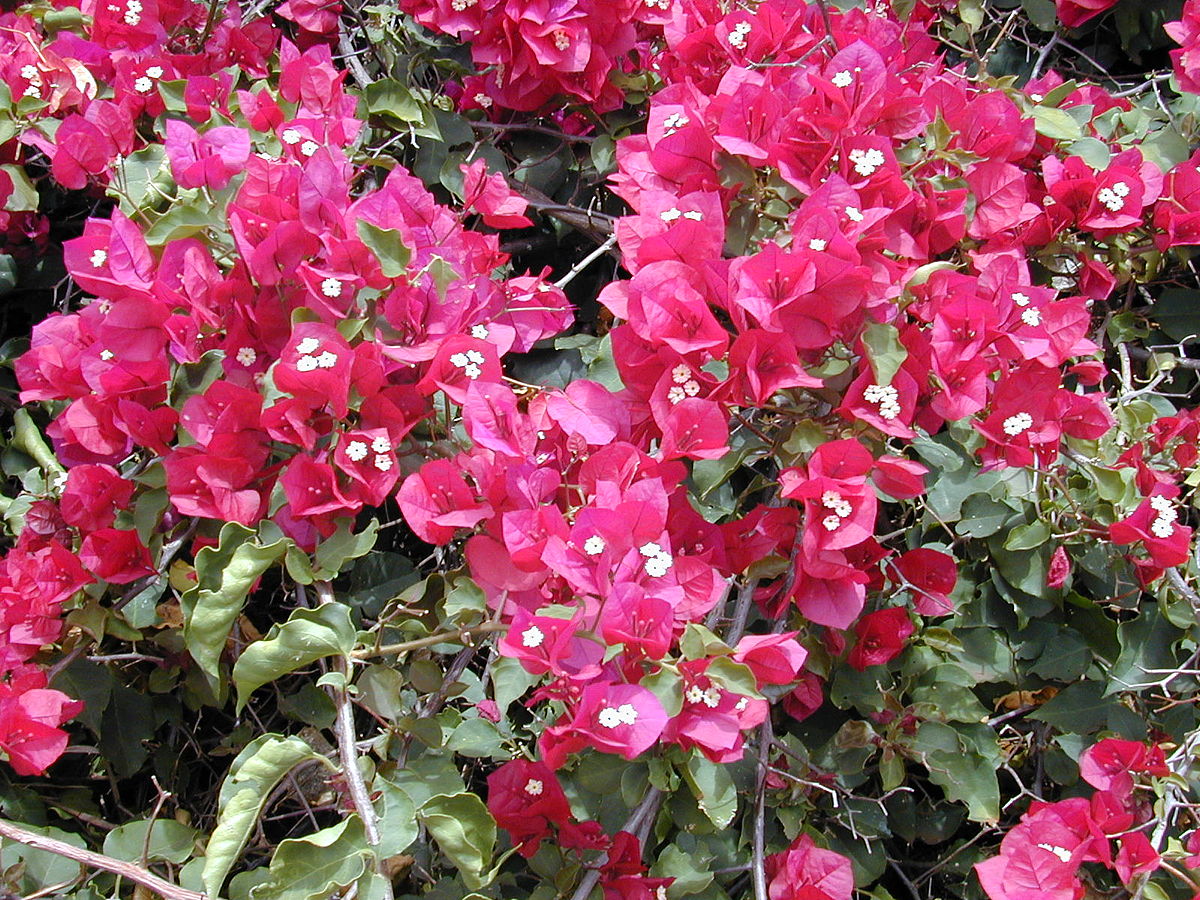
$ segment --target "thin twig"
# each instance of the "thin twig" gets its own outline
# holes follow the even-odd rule
[[[604,242],[585,257],[560,279],[554,283],[555,287],[563,288],[588,267],[591,263],[614,247],[617,241],[615,233],[607,238]]]
[[[0,837],[67,858],[89,868],[108,872],[142,886],[168,900],[209,900],[207,895],[178,886],[133,863],[122,861],[99,853],[76,847],[65,842],[30,831],[12,822],[0,818]]]

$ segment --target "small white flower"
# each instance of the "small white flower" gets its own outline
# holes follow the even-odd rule
[[[686,395],[690,397],[696,397],[701,389],[699,383],[694,380],[689,379],[688,381],[683,384],[683,390]]]
[[[163,67],[157,65],[153,65],[146,68],[145,75],[153,79],[158,79],[162,77],[164,73]]]
[[[611,729],[616,727],[623,723],[622,717],[616,708],[608,707],[601,709],[598,715],[598,721],[601,726]]]
[[[877,405],[880,417],[889,421],[898,417],[902,411],[899,401],[898,391],[894,387],[889,385],[884,386],[872,384],[864,389],[863,397],[866,401]]]
[[[146,76],[143,76],[136,79],[133,86],[135,91],[145,94],[151,92],[154,86],[152,79]]]
[[[244,346],[237,350],[235,357],[236,361],[245,367],[250,367],[257,361],[257,353],[252,347]]]
[[[330,298],[336,298],[341,296],[343,287],[342,282],[336,278],[331,277],[323,280],[321,284],[321,290],[323,295]]]
[[[814,238],[810,240],[808,245],[811,250],[820,252],[825,250],[827,246],[827,241],[818,238]]]
[[[1127,197],[1130,193],[1130,187],[1124,182],[1119,181],[1113,184],[1110,189],[1115,196],[1122,198]]]
[[[720,704],[721,694],[716,688],[711,687],[703,692],[703,701],[704,705],[710,708],[715,708]]]
[[[311,354],[318,350],[320,346],[320,341],[314,337],[309,337],[300,341],[296,348],[296,352],[300,354]]]
[[[1014,292],[1011,296],[1012,301],[1018,306],[1023,307],[1027,306],[1030,302],[1029,296],[1021,292]]]
[[[693,221],[703,221],[703,215],[700,211],[696,211],[687,211],[682,213],[682,218]]]
[[[451,364],[459,368],[463,368],[469,364],[469,361],[464,353],[459,352],[450,356],[449,360]]]
[[[545,637],[544,632],[535,625],[530,627],[523,632],[521,637],[523,646],[527,648],[536,648],[542,645]]]
[[[300,147],[300,153],[306,157],[311,157],[316,153],[320,146],[318,143],[312,140],[306,140]]]
[[[1172,522],[1161,519],[1156,519],[1152,524],[1150,529],[1153,535],[1159,538],[1164,539],[1171,537],[1174,532],[1175,527]]]
[[[644,564],[644,569],[649,576],[653,577],[660,577],[666,574],[673,565],[673,557],[669,554],[664,552],[660,552],[656,555],[647,559]]]
[[[704,692],[698,685],[693,685],[685,692],[685,697],[690,704],[697,704],[703,702]]]
[[[633,725],[637,721],[638,713],[634,706],[630,704],[621,704],[616,711],[620,719],[621,723],[628,725]]]
[[[855,222],[862,222],[865,218],[862,212],[857,207],[847,206],[844,211],[848,218]]]
[[[824,492],[821,498],[822,505],[826,508],[831,509],[843,502],[842,496],[836,491],[829,490]]]
[[[377,453],[387,453],[392,449],[390,442],[385,436],[377,436],[372,440],[371,449]]]
[[[338,356],[330,351],[324,351],[316,359],[317,367],[326,369],[334,367],[338,361]]]
[[[365,442],[358,440],[354,440],[347,445],[345,455],[354,462],[362,461],[368,454],[368,448]]]
[[[283,130],[281,137],[283,142],[289,145],[294,145],[300,143],[302,136],[300,132],[293,128]]]
[[[114,355],[112,351],[107,349],[102,349],[99,355],[100,359],[104,361],[108,361],[114,358]]]
[[[843,520],[838,515],[834,514],[825,517],[822,521],[822,525],[826,530],[831,532],[836,531],[840,526]]]
[[[20,76],[28,80],[40,80],[40,74],[35,65],[27,64],[22,67],[20,71]]]
[[[1124,183],[1119,182],[1111,188],[1103,188],[1098,191],[1096,196],[1100,203],[1114,213],[1122,210],[1125,205],[1124,197],[1128,195],[1129,189]],[[1124,193],[1119,193],[1116,189],[1119,186],[1124,189]]]
[[[673,207],[660,213],[660,219],[665,222],[670,223],[675,221],[683,215],[682,211],[677,208]]]
[[[1019,412],[1005,419],[1002,426],[1005,433],[1010,436],[1018,436],[1032,427],[1034,423],[1031,415],[1026,412]]]
[[[471,380],[476,380],[481,376],[482,370],[476,365],[472,363],[468,363],[463,369],[464,376]]]
[[[735,710],[739,712],[744,711],[748,705],[748,698],[742,696],[737,702],[735,706]]]
[[[481,92],[474,95],[473,99],[481,108],[488,109],[493,105],[492,99],[487,95]]]
[[[746,36],[751,32],[751,24],[743,22],[735,26],[729,37],[729,44],[737,49],[745,49],[747,43]]]
[[[851,85],[854,81],[853,76],[849,70],[843,70],[833,75],[831,81],[836,87],[845,88]]]
[[[603,538],[598,535],[593,535],[585,541],[583,547],[584,553],[590,556],[596,556],[603,552],[606,548],[606,543]]]
[[[672,380],[677,384],[681,385],[691,378],[691,369],[686,365],[680,364],[672,369]]]
[[[296,367],[297,371],[304,372],[314,371],[318,366],[318,362],[317,358],[311,355],[303,355],[297,360]]]
[[[1169,511],[1174,512],[1171,500],[1167,497],[1163,495],[1154,495],[1149,500],[1149,505],[1154,509],[1161,514]]]
[[[655,542],[648,542],[639,548],[639,552],[645,557],[650,558],[661,554],[663,551],[660,545]]]
[[[485,362],[485,358],[479,351],[473,350],[468,350],[465,354],[468,361],[477,365],[481,365]]]
[[[535,779],[529,779],[524,788],[526,793],[532,796],[538,796],[542,794],[544,789],[544,786],[542,781]],[[463,2],[463,0],[455,0],[455,2]]]
[[[452,0],[451,6],[454,11],[461,12],[475,5],[478,0]]]
[[[471,336],[480,340],[485,339],[489,336],[489,332],[486,326],[481,324],[471,327]]]
[[[107,252],[102,249],[97,249],[90,255],[90,262],[94,268],[98,268],[102,267],[106,264],[108,256]]]
[[[384,454],[377,454],[373,462],[375,468],[382,472],[388,472],[393,466],[393,462],[391,458]]]
[[[672,405],[676,405],[686,399],[687,395],[683,388],[677,385],[673,385],[667,392],[667,399]]]
[[[850,161],[854,164],[855,172],[861,176],[866,177],[871,175],[887,161],[879,149],[872,148],[867,150],[859,149],[853,149],[848,154]]]
[[[1036,308],[1030,307],[1023,310],[1021,314],[1021,319],[1024,324],[1031,327],[1041,324],[1041,312]]]
[[[556,49],[563,51],[567,50],[571,45],[571,41],[570,37],[564,29],[556,29],[553,33],[553,38]]]
[[[663,132],[664,136],[669,136],[675,133],[677,130],[686,126],[690,123],[690,119],[686,116],[679,113],[673,113],[664,119],[663,124]]]

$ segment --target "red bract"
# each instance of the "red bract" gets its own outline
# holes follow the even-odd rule
[[[944,553],[927,548],[919,548],[902,553],[892,561],[888,576],[911,591],[914,611],[923,616],[942,616],[951,614],[955,608],[949,597],[957,583],[957,568],[954,558]]]
[[[784,634],[744,636],[734,649],[733,660],[744,664],[752,670],[759,685],[782,685],[794,681],[807,656],[807,652],[794,639],[796,631]]]
[[[518,759],[504,764],[488,776],[487,807],[497,824],[505,829],[523,857],[529,858],[539,849],[542,840],[550,834],[552,825],[563,825],[569,822],[571,815],[570,806],[553,770],[541,762],[534,762]]]
[[[1179,496],[1179,489],[1173,485],[1159,485],[1138,507],[1132,515],[1111,525],[1109,529],[1109,539],[1120,546],[1140,541],[1145,548],[1152,564],[1160,569],[1181,565],[1188,560],[1192,529],[1178,524],[1178,512],[1173,499]]]
[[[81,562],[98,578],[114,584],[125,584],[155,573],[148,549],[142,542],[136,531],[110,528],[104,528],[93,532],[84,538],[79,554]]]
[[[463,209],[478,211],[482,216],[485,224],[498,229],[527,227],[534,223],[524,215],[528,203],[508,187],[503,175],[497,174],[487,175],[486,163],[481,159],[460,167],[464,176],[463,195]]]
[[[321,323],[303,322],[295,327],[274,371],[275,384],[282,390],[318,410],[328,405],[335,417],[345,416],[350,385],[353,354],[349,345],[335,329]]]
[[[802,834],[786,851],[769,856],[766,863],[769,878],[768,893],[770,900],[850,900],[854,890],[854,879],[850,860],[840,854],[818,847],[808,834]]]
[[[83,703],[55,690],[45,689],[46,678],[39,670],[25,670],[0,683],[0,745],[14,771],[20,775],[41,775],[65,751],[69,736],[58,727],[82,711]]]
[[[1063,24],[1070,28],[1075,28],[1115,6],[1118,0],[1055,0],[1056,10],[1058,17]]]
[[[903,650],[904,645],[915,629],[907,611],[900,608],[890,608],[873,612],[861,618],[854,628],[856,642],[848,658],[849,665],[862,672],[869,666],[886,664]]]
[[[166,125],[165,149],[176,181],[183,188],[206,187],[216,191],[226,187],[235,175],[243,171],[251,152],[249,134],[243,129],[230,126],[216,127],[201,134],[181,120],[169,119]]]
[[[417,473],[408,477],[397,492],[396,499],[405,518],[416,535],[430,544],[446,544],[454,537],[457,529],[472,527],[493,513],[488,503],[478,501],[474,491],[465,483],[461,470],[449,460],[435,460],[425,464]]]
[[[588,747],[619,755],[631,761],[654,744],[666,725],[668,717],[657,697],[647,689],[637,685],[594,682],[585,687],[569,720],[546,729],[538,743],[546,764],[556,769],[561,767],[569,753]]]

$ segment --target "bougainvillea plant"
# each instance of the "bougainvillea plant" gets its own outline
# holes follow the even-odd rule
[[[1199,562],[1194,542],[1200,353],[1200,4],[1120,0],[804,3],[793,0],[407,0],[394,4],[164,0],[36,0],[0,12],[0,282],[6,313],[0,624],[0,890],[15,897],[160,895],[168,900],[464,900],[733,900],[1194,898],[1200,896]]]

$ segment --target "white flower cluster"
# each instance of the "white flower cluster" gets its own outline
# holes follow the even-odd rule
[[[662,11],[665,11],[669,9],[671,4],[671,0],[644,0],[644,5],[651,9],[658,9]]]
[[[164,70],[159,65],[148,66],[143,75],[137,78],[134,82],[134,90],[145,95],[153,90],[155,81],[162,77]]]
[[[451,8],[457,12],[461,12],[476,5],[477,0],[451,0]]]
[[[693,379],[691,371],[686,365],[681,364],[672,369],[672,380],[674,384],[668,389],[667,398],[672,405],[676,405],[689,397],[696,397],[701,389],[699,383]]]
[[[1072,856],[1071,852],[1065,848],[1045,843],[1039,843],[1037,847],[1052,853],[1064,863],[1070,863]]]
[[[324,369],[332,368],[338,361],[338,356],[330,351],[317,352],[320,348],[320,340],[310,337],[302,340],[296,347],[296,351],[301,354],[296,363],[297,370],[301,372],[310,372],[319,368]]]
[[[886,162],[886,158],[880,150],[873,148],[865,150],[856,148],[851,150],[847,156],[854,165],[855,172],[862,177],[867,177],[871,175]]]
[[[747,22],[743,22],[736,24],[729,36],[729,44],[735,48],[740,50],[744,50],[747,44],[746,36],[751,32],[752,28],[751,24]]]
[[[639,548],[639,552],[645,559],[644,568],[647,574],[653,577],[662,577],[673,565],[673,557],[665,551],[655,542],[648,542]]]
[[[21,77],[25,78],[29,83],[24,92],[24,96],[40,97],[43,83],[40,72],[36,66],[31,64],[27,64],[22,67],[20,71]]]
[[[371,441],[370,450],[376,454],[372,464],[380,471],[385,472],[390,470],[393,465],[392,459],[387,455],[392,448],[387,438],[380,436]],[[366,442],[359,440],[353,440],[346,446],[345,455],[353,462],[360,462],[368,456],[369,452]]]
[[[1005,419],[1002,425],[1005,434],[1015,437],[1030,429],[1034,424],[1032,416],[1026,412],[1019,412]]]
[[[1175,523],[1178,517],[1178,513],[1169,498],[1161,495],[1157,495],[1150,498],[1150,505],[1156,511],[1157,515],[1150,527],[1151,533],[1158,538],[1165,539],[1171,537],[1175,530]]]
[[[688,702],[693,705],[702,703],[709,708],[715,708],[719,705],[721,698],[721,694],[719,690],[713,687],[706,689],[702,689],[697,685],[693,685],[685,692],[685,697]]]
[[[464,375],[469,379],[474,380],[480,377],[482,373],[481,366],[485,363],[485,358],[479,351],[473,350],[452,354],[449,360],[451,364],[462,370]]]
[[[862,222],[865,218],[861,210],[856,207],[848,206],[844,210],[847,217],[854,222]]]
[[[1097,193],[1097,200],[1112,212],[1120,212],[1124,207],[1126,198],[1130,193],[1130,187],[1124,182],[1114,182],[1111,187],[1102,188]]]
[[[567,50],[571,45],[571,41],[570,37],[564,29],[558,28],[553,33],[553,38],[556,49],[563,51]]]
[[[890,421],[898,417],[901,412],[898,392],[896,388],[890,385],[883,386],[876,384],[871,384],[864,389],[863,397],[867,402],[877,405],[879,415],[882,419]]]
[[[821,500],[823,507],[832,512],[821,521],[827,531],[835,531],[842,524],[842,520],[850,516],[852,512],[852,505],[837,492],[830,490],[823,493]]]
[[[606,707],[599,712],[598,717],[599,724],[607,728],[615,728],[621,725],[633,725],[638,717],[638,711],[630,704],[623,704],[618,707]]]
[[[690,123],[690,119],[686,116],[680,113],[673,113],[664,119],[663,123],[663,132],[664,136],[669,136],[675,133],[677,130],[686,126]]]
[[[693,221],[701,221],[704,215],[698,211],[682,211],[675,207],[673,207],[660,213],[660,219],[669,224],[681,218]]]

